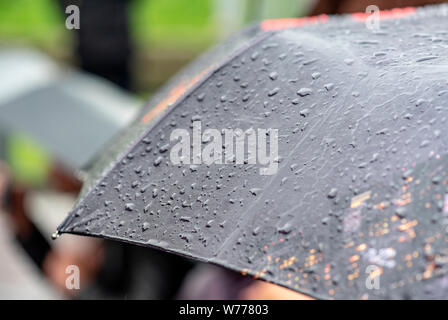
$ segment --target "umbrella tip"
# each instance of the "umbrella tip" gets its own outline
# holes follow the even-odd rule
[[[56,240],[60,235],[59,231],[57,229],[52,235],[52,237],[51,235],[52,240]]]

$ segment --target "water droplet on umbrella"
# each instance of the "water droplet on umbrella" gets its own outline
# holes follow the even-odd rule
[[[423,99],[418,99],[415,104],[416,106],[420,106],[426,101]]]
[[[258,52],[254,52],[251,56],[251,60],[255,61],[259,56],[259,53]]]
[[[128,211],[133,211],[135,207],[135,204],[133,203],[126,203],[125,206],[125,210]]]
[[[205,93],[201,93],[197,95],[197,101],[201,102],[203,101],[205,97]]]
[[[328,83],[324,85],[325,89],[328,91],[332,90],[334,86],[334,84],[332,83]]]
[[[345,58],[347,59],[344,59],[345,64],[350,65],[352,65],[354,62],[354,60],[349,58]]]
[[[405,218],[406,216],[406,208],[404,207],[400,207],[395,210],[395,214],[400,218]]]
[[[260,227],[256,227],[252,232],[252,233],[254,236],[258,235],[259,231],[260,231]]]
[[[253,188],[249,190],[252,195],[256,195],[263,189],[259,188]]]
[[[271,97],[277,94],[280,90],[281,89],[277,87],[268,92],[268,96]]]
[[[163,158],[164,157],[161,156],[157,157],[154,161],[154,166],[159,166],[163,159]]]
[[[309,114],[310,110],[311,109],[304,109],[300,111],[300,115],[304,117],[305,117]]]
[[[148,222],[144,222],[142,226],[142,230],[145,231],[149,229],[150,228],[150,224]]]
[[[336,197],[338,191],[337,188],[332,188],[328,194],[327,197],[331,199]]]
[[[269,74],[269,78],[272,80],[276,80],[278,77],[278,73],[276,72],[272,72]]]
[[[170,146],[168,142],[167,144],[165,144],[159,147],[159,152],[162,153],[166,152],[169,148],[169,147]]]
[[[320,78],[321,74],[322,73],[316,72],[314,73],[312,73],[312,77],[313,79],[317,79]]]
[[[299,96],[304,97],[310,95],[312,93],[312,89],[308,88],[302,88],[298,90],[297,93]]]

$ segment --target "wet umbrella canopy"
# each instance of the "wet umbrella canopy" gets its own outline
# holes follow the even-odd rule
[[[97,163],[72,213],[59,228],[59,232],[110,238],[178,253],[227,267],[320,298],[446,298],[448,291],[448,184],[448,139],[448,74],[446,50],[448,42],[448,5],[422,9],[404,9],[383,13],[379,31],[367,28],[362,15],[269,21],[253,27],[200,59],[175,79],[152,100],[140,117]],[[268,160],[245,149],[246,160],[241,163],[236,150],[233,157],[225,158],[236,147],[225,139],[226,128],[247,132],[253,128],[258,150],[263,150]],[[212,161],[207,162],[207,147],[214,140],[223,142]],[[208,130],[213,139],[207,140],[206,129],[215,129],[223,134],[219,138]],[[203,140],[199,146],[194,143],[201,132]],[[180,160],[175,157],[180,149]]]

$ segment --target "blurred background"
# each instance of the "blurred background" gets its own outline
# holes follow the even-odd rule
[[[98,12],[92,12],[94,19],[107,18],[115,9],[126,16],[126,22],[132,47],[132,59],[130,67],[133,81],[133,91],[145,98],[149,95],[184,65],[206,49],[238,30],[244,25],[255,21],[269,18],[294,17],[305,15],[309,10],[311,0],[284,0],[280,1],[270,0],[197,0],[193,1],[177,0],[135,0],[121,1],[120,9],[109,8],[105,10],[100,4],[118,2],[98,0],[96,6],[101,6]],[[76,64],[76,34],[65,28],[66,16],[62,7],[83,1],[21,0],[14,1],[0,0],[0,40],[3,45],[30,45],[44,52],[57,61],[69,64]]]
[[[78,299],[97,298],[138,299],[209,298],[221,299],[282,298],[306,298],[288,290],[258,282],[224,270],[153,250],[112,242],[66,235],[51,243],[50,236],[72,207],[80,190],[87,170],[98,152],[135,117],[139,109],[162,85],[184,66],[206,50],[247,25],[265,19],[300,17],[308,15],[365,11],[371,1],[326,0],[63,0],[0,0],[0,205],[0,299]],[[375,1],[381,10],[397,6],[418,5],[442,1],[397,1]],[[80,29],[67,29],[66,21],[74,11],[66,11],[70,5],[77,5],[80,13]],[[66,267],[76,265],[80,272],[80,287],[67,286],[67,278],[73,274]]]

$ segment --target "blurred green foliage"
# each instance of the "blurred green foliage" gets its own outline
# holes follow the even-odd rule
[[[219,28],[230,28],[235,26],[222,25],[218,26],[216,21],[217,13],[223,6],[231,9],[230,15],[243,17],[240,23],[269,18],[288,17],[302,15],[306,10],[309,0],[122,0],[130,3],[131,30],[136,43],[143,46],[162,47],[190,48],[195,47],[204,48],[216,41],[220,33]],[[64,13],[57,0],[0,0],[0,40],[22,40],[40,46],[61,46],[61,41],[70,41],[71,35],[64,25],[65,19]]]
[[[213,41],[214,33],[213,22],[211,18],[213,9],[211,0],[195,0],[191,1],[179,0],[135,0],[131,7],[131,18],[132,28],[136,41],[144,45],[149,43],[152,45],[169,46],[173,45],[190,46],[207,44]]]
[[[196,0],[192,1],[178,0],[133,0],[130,7],[131,29],[137,43],[145,45],[149,43],[153,45],[169,46],[174,45],[192,45],[209,43],[213,40],[212,13],[212,0]],[[59,41],[70,37],[70,32],[64,27],[65,19],[64,13],[57,0],[0,0],[0,40],[9,40],[29,42],[41,46],[52,46]]]
[[[46,181],[50,167],[51,160],[50,162],[49,154],[42,149],[39,144],[35,142],[29,137],[22,134],[12,134],[7,138],[6,155],[6,159],[15,181],[18,181],[27,185],[32,185],[36,186],[44,184]]]
[[[0,40],[11,40],[31,42],[36,45],[43,46],[53,45],[61,37],[68,31],[64,28],[64,18],[56,0],[0,0]]]

